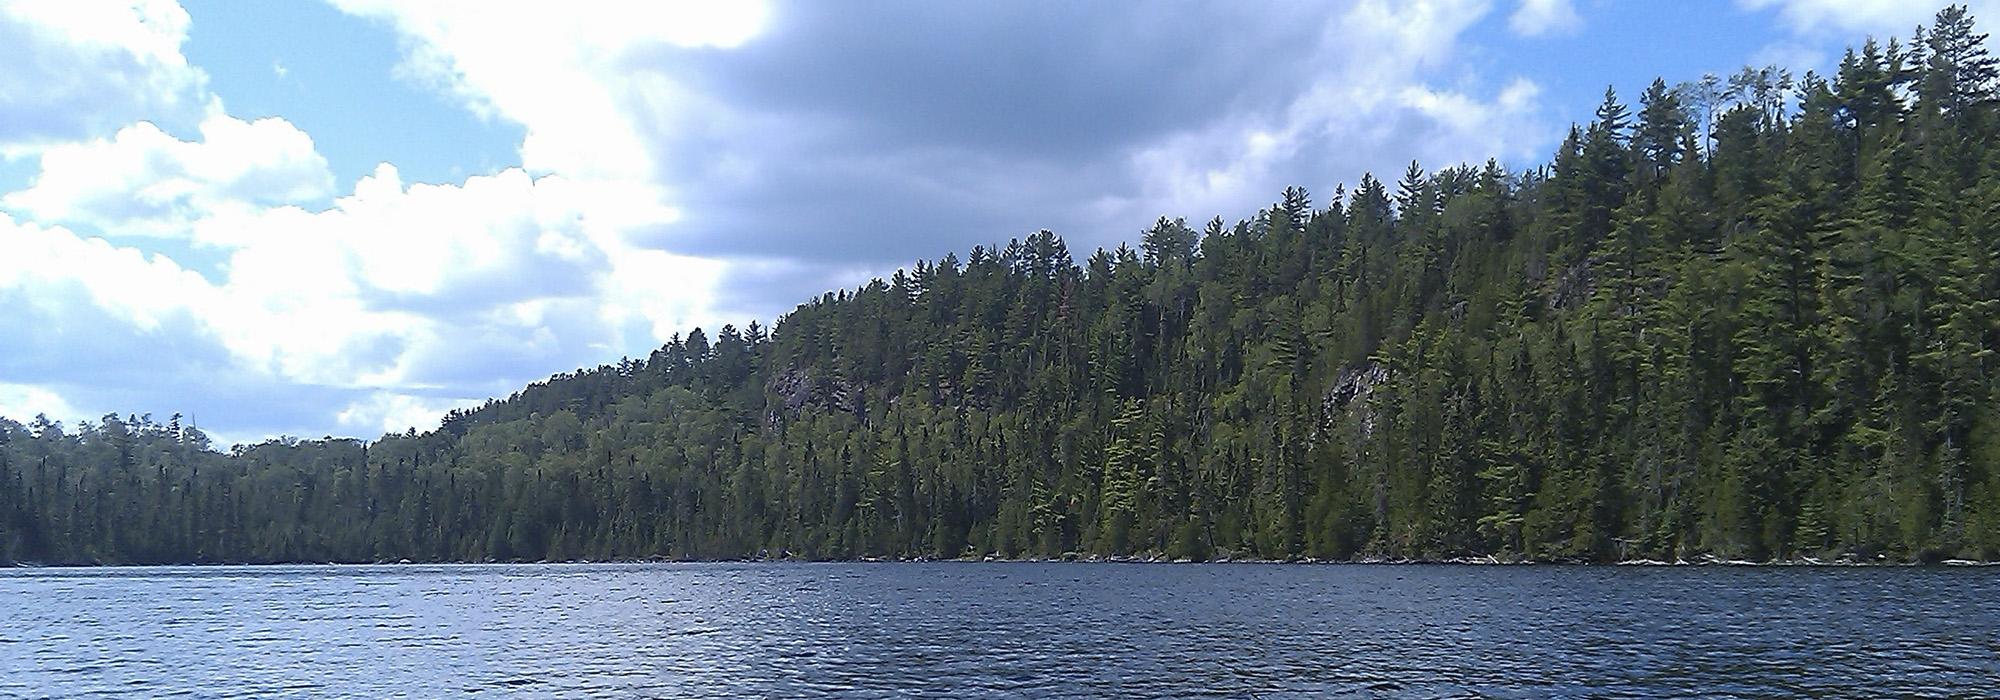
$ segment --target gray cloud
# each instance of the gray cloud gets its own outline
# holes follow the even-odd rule
[[[731,48],[656,46],[618,55],[616,70],[588,61],[538,74],[540,56],[518,52],[514,24],[459,43],[424,37],[426,56],[477,51],[476,70],[441,86],[522,125],[544,152],[539,166],[524,143],[523,167],[556,177],[533,182],[520,170],[439,188],[406,187],[388,170],[329,212],[259,208],[250,218],[204,220],[200,239],[148,239],[136,245],[200,272],[204,284],[160,273],[145,279],[179,283],[188,304],[131,304],[126,274],[83,266],[72,273],[96,286],[55,290],[40,275],[0,294],[0,324],[34,331],[0,341],[0,381],[52,389],[80,411],[183,411],[234,436],[355,432],[428,420],[455,402],[506,394],[550,373],[645,354],[665,335],[695,322],[767,322],[827,290],[852,286],[901,266],[1051,228],[1079,254],[1132,239],[1158,215],[1243,218],[1295,183],[1326,197],[1333,184],[1372,169],[1391,178],[1414,156],[1430,167],[1518,149],[1541,134],[1505,91],[1451,59],[1461,31],[1491,8],[1477,0],[1434,0],[1429,4],[1151,6],[1075,3],[946,7],[932,4],[784,5],[755,39]],[[657,203],[671,204],[680,218],[650,213]],[[223,199],[256,199],[224,187]]]
[[[1116,5],[1051,3],[1031,6],[801,5],[783,7],[766,34],[735,50],[679,49],[634,57],[634,68],[660,70],[686,82],[752,127],[655,134],[671,181],[677,182],[687,219],[670,232],[675,250],[704,255],[789,255],[835,265],[899,263],[1043,228],[1072,228],[1087,223],[1079,198],[1131,191],[1138,184],[1123,162],[1133,149],[1243,111],[1281,110],[1307,75],[1322,18],[1313,7],[1211,7],[1165,16]],[[733,176],[725,170],[745,163],[752,172]]]
[[[750,111],[833,122],[840,142],[852,148],[887,145],[898,149],[965,148],[1008,152],[1011,157],[1060,161],[1088,160],[1233,109],[1280,106],[1307,67],[1289,59],[1311,44],[1322,18],[1312,7],[1189,6],[1179,13],[1159,13],[1110,4],[1052,3],[968,6],[909,3],[855,6],[803,4],[786,6],[764,36],[738,49],[688,51],[685,74],[706,94]]]
[[[1387,104],[1354,104],[1352,119],[1330,116],[1342,133],[1300,132],[1257,166],[1235,197],[1181,197],[1160,187],[1140,155],[1178,141],[1176,167],[1227,169],[1245,156],[1245,145],[1212,134],[1286,128],[1307,91],[1330,83],[1370,81],[1367,53],[1407,52],[1410,64],[1430,64],[1449,53],[1456,29],[1408,42],[1441,40],[1442,46],[1398,47],[1400,39],[1351,35],[1371,28],[1342,25],[1344,10],[1305,5],[1178,6],[1175,14],[1126,5],[1079,3],[979,6],[875,3],[863,5],[783,5],[764,35],[733,49],[663,49],[630,57],[629,69],[664,73],[707,101],[707,119],[662,121],[648,139],[686,217],[649,238],[648,244],[687,254],[788,261],[781,281],[766,270],[733,270],[723,292],[746,311],[780,312],[830,286],[847,286],[877,272],[1049,228],[1065,235],[1079,253],[1131,239],[1157,215],[1244,217],[1294,183],[1323,191],[1368,169],[1401,169],[1410,157],[1484,159],[1497,137],[1476,133],[1479,149],[1466,149],[1467,134],[1431,115],[1395,103],[1398,77],[1385,84]],[[1476,18],[1485,8],[1472,3],[1462,11]],[[1424,17],[1440,25],[1471,19]]]
[[[0,377],[26,379],[59,393],[84,416],[51,416],[61,420],[97,417],[101,412],[152,413],[160,420],[175,412],[243,434],[303,433],[332,424],[329,407],[361,395],[361,391],[281,382],[244,372],[224,348],[185,313],[168,316],[152,329],[141,329],[93,304],[82,289],[41,289],[29,300],[20,292],[0,289],[0,325],[15,330],[0,357]]]

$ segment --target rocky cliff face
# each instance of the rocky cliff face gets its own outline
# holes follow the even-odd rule
[[[1324,396],[1322,405],[1323,429],[1330,429],[1333,421],[1340,416],[1352,413],[1359,415],[1363,437],[1372,436],[1375,426],[1375,413],[1368,401],[1376,387],[1388,381],[1390,375],[1386,366],[1375,361],[1343,369]]]
[[[818,377],[809,371],[798,368],[790,368],[773,376],[766,384],[765,391],[774,398],[766,415],[767,424],[774,426],[787,419],[795,418],[808,407],[844,412],[866,421],[866,406],[861,387],[838,377]]]

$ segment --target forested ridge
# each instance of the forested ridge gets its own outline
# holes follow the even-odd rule
[[[1630,106],[1610,92],[1590,123],[1573,128],[1548,165],[1513,173],[1491,163],[1426,172],[1414,163],[1393,185],[1370,177],[1319,204],[1297,187],[1246,221],[1157,221],[1138,244],[1075,258],[1051,232],[943,258],[803,304],[774,325],[687,332],[645,358],[559,375],[475,410],[452,412],[437,431],[360,439],[276,440],[219,453],[182,421],[111,415],[80,425],[0,420],[0,562],[100,563],[794,557],[809,558],[1112,555],[1344,559],[1494,556],[1502,560],[2000,558],[2000,85],[1984,39],[1962,8],[1947,9],[1914,37],[1852,49],[1831,77],[1765,68],[1673,85],[1657,80]]]

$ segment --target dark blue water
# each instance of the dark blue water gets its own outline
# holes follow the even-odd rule
[[[1631,568],[937,563],[227,567],[0,571],[0,696],[259,697],[523,696],[528,697],[1320,697],[2000,696],[2000,569]]]

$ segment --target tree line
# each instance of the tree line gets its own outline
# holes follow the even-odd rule
[[[1414,162],[1393,185],[1369,176],[1320,205],[1298,187],[1244,221],[1159,219],[1137,244],[1076,257],[1049,231],[929,262],[803,304],[774,325],[690,331],[644,358],[558,375],[477,409],[450,413],[437,430],[360,439],[276,440],[220,452],[178,419],[110,415],[78,425],[0,420],[0,561],[104,563],[791,557],[806,558],[1116,555],[1343,559],[1484,556],[1530,560],[2000,557],[2000,81],[1967,11],[1953,6],[1911,38],[1849,50],[1832,76],[1764,68],[1674,85],[1656,79],[1631,106],[1609,91],[1590,122],[1572,128],[1548,164],[1516,173],[1491,162],[1427,172]]]

